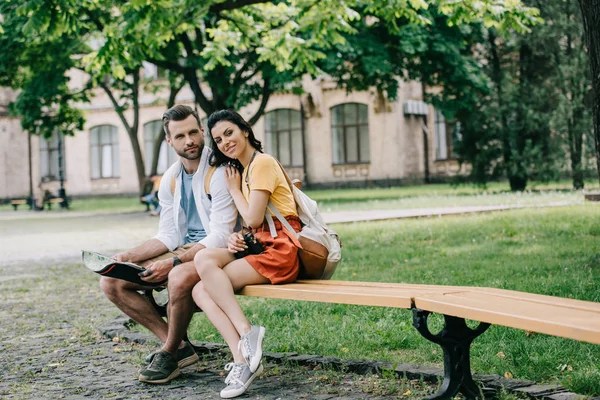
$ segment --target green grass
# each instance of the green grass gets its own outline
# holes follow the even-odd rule
[[[308,195],[319,203],[319,207],[324,211],[387,209],[431,207],[438,207],[499,204],[524,205],[567,201],[573,203],[579,203],[583,201],[582,192],[572,190],[571,183],[566,180],[544,184],[533,182],[525,192],[512,193],[507,182],[498,182],[490,183],[486,189],[470,184],[455,185],[445,184],[438,184],[384,188],[323,190],[307,191]],[[586,183],[586,190],[592,190],[599,187],[598,182],[591,181]]]
[[[73,199],[69,204],[69,211],[78,212],[118,213],[127,212],[136,212],[143,211],[146,209],[145,205],[141,204],[138,197],[95,197],[97,198]],[[0,205],[0,211],[13,211],[11,204]],[[43,210],[44,213],[60,210],[60,207],[56,204],[54,204],[51,211]],[[28,210],[28,206],[20,205],[17,212],[24,210]]]
[[[430,218],[339,225],[335,227],[343,241],[344,260],[333,278],[344,280],[486,286],[600,302],[600,206],[592,204],[551,209],[543,208],[456,217]],[[330,355],[339,357],[384,360],[442,366],[442,355],[439,348],[421,337],[413,327],[411,311],[385,308],[337,305],[242,297],[240,301],[252,321],[266,326],[268,330],[265,345],[267,351],[290,351],[306,354]],[[505,375],[542,382],[557,382],[578,393],[600,394],[600,346],[493,325],[489,330],[477,339],[472,346],[472,367],[475,372]],[[194,339],[205,341],[221,341],[220,337],[203,315],[197,315],[193,322]]]
[[[491,183],[484,189],[471,184],[454,185],[442,184],[403,186],[388,188],[341,189],[323,190],[310,190],[306,193],[318,202],[322,211],[366,210],[371,209],[390,209],[432,207],[445,207],[459,205],[486,205],[493,204],[528,205],[564,201],[575,203],[583,203],[583,197],[580,191],[571,190],[571,181],[559,181],[546,184],[532,182],[527,191],[520,193],[511,193],[507,182],[497,182]],[[109,213],[136,212],[145,210],[145,206],[140,203],[138,197],[104,197],[98,198],[74,199],[70,204],[70,211]],[[586,181],[586,190],[599,188],[598,181]],[[0,211],[12,211],[12,207],[8,204],[0,205]],[[20,206],[20,211],[27,208]],[[57,209],[56,204],[52,209]]]

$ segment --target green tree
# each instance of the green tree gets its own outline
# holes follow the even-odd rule
[[[358,32],[364,18],[371,17],[381,20],[381,26],[397,35],[403,26],[429,24],[432,20],[422,11],[432,6],[452,25],[462,25],[475,20],[501,31],[512,30],[524,31],[528,25],[538,20],[536,10],[527,8],[519,1],[506,2],[502,0],[467,0],[460,2],[453,0],[392,0],[382,1],[352,0],[348,2],[303,0],[273,1],[259,0],[210,0],[202,2],[187,0],[137,0],[129,2],[116,2],[109,0],[8,0],[1,3],[3,48],[26,47],[25,53],[47,52],[45,63],[52,63],[53,57],[64,58],[53,71],[65,84],[56,86],[56,96],[52,97],[49,92],[42,92],[27,106],[39,108],[24,125],[25,129],[42,125],[40,121],[48,115],[49,103],[53,109],[60,105],[71,112],[64,115],[77,114],[77,104],[88,98],[72,98],[77,92],[67,86],[66,72],[71,68],[84,69],[91,79],[84,89],[92,89],[105,83],[108,75],[115,90],[113,105],[118,113],[131,106],[134,111],[133,122],[121,117],[132,141],[140,183],[144,165],[134,133],[138,127],[136,113],[139,76],[137,72],[144,61],[153,63],[182,78],[194,93],[196,103],[208,114],[220,108],[239,108],[254,101],[260,102],[250,122],[254,123],[262,114],[271,94],[278,90],[295,86],[302,74],[320,74],[318,63],[326,57],[326,51],[345,42],[347,36]],[[24,90],[24,79],[38,79],[37,61],[32,57],[20,56],[12,60],[6,55],[0,62],[8,73],[3,84]],[[44,47],[50,43],[56,43],[56,51],[48,53]],[[18,107],[14,109],[22,116],[30,111],[25,107]],[[37,49],[30,48],[30,41],[40,44]],[[378,89],[388,90],[382,81]],[[31,95],[22,90],[21,95],[25,98]],[[78,89],[87,95],[89,91]]]
[[[584,24],[585,39],[588,51],[592,81],[592,99],[594,136],[596,159],[599,178],[600,180],[600,1],[596,0],[579,0],[582,15]]]
[[[582,50],[580,18],[573,0],[560,2],[527,2],[539,8],[541,17],[548,22],[534,26],[529,34],[500,37],[495,29],[488,29],[485,33],[486,40],[476,50],[488,78],[488,90],[479,92],[474,103],[458,113],[463,125],[463,140],[459,147],[461,157],[473,165],[472,176],[480,183],[505,176],[509,179],[511,190],[524,190],[530,179],[545,180],[556,178],[564,169],[563,158],[570,156],[574,188],[583,188],[583,176],[582,163],[584,134],[589,131],[589,114],[584,105],[583,99],[589,88],[589,79],[586,69],[582,67],[584,54]]]
[[[591,138],[593,129],[591,108],[588,100],[591,89],[591,79],[587,57],[584,50],[583,27],[581,12],[575,0],[566,0],[561,2],[544,4],[542,10],[547,16],[545,17],[550,23],[535,28],[545,40],[544,47],[552,56],[552,63],[555,73],[553,78],[554,86],[558,91],[557,106],[551,120],[551,126],[566,142],[569,154],[573,185],[574,189],[584,189],[584,170],[583,159],[585,149],[584,138]]]

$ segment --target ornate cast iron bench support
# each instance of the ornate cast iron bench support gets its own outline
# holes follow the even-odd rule
[[[413,325],[423,337],[441,346],[444,354],[444,379],[439,391],[427,400],[451,399],[460,392],[468,399],[481,399],[485,397],[484,393],[473,380],[470,367],[470,346],[473,340],[487,330],[490,324],[481,323],[474,329],[469,328],[466,324],[464,319],[450,316],[444,314],[445,326],[438,334],[432,334],[427,325],[427,320],[431,312],[413,308]]]

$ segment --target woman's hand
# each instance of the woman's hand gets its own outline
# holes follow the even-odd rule
[[[247,247],[243,238],[243,236],[241,232],[235,232],[230,235],[230,236],[228,240],[228,248],[229,252],[234,253],[236,253],[240,251],[244,251]]]
[[[241,176],[237,168],[229,165],[225,167],[225,174],[226,182],[229,192],[231,193],[236,190],[241,190]]]

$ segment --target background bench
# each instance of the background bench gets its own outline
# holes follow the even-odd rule
[[[239,294],[247,296],[330,303],[411,309],[413,313],[413,325],[423,337],[441,346],[444,354],[444,379],[438,392],[428,399],[450,399],[460,392],[467,398],[484,398],[485,394],[473,380],[470,368],[470,346],[473,340],[494,324],[593,343],[600,344],[600,303],[591,302],[491,288],[341,281],[301,280],[293,284],[277,285],[250,285],[241,290]],[[430,313],[441,313],[445,322],[444,328],[438,333],[432,333],[429,329],[427,322]],[[166,316],[165,305],[159,305],[154,301],[153,290],[145,292],[161,315]],[[481,321],[475,329],[467,326],[465,319]]]
[[[17,211],[18,206],[21,205],[28,205],[29,203],[28,199],[14,199],[10,201],[11,206],[13,207],[14,211]]]
[[[51,210],[53,204],[59,204],[62,208],[65,201],[63,198],[59,197],[53,197],[46,200],[45,199],[45,204],[49,211],[50,210]]]

